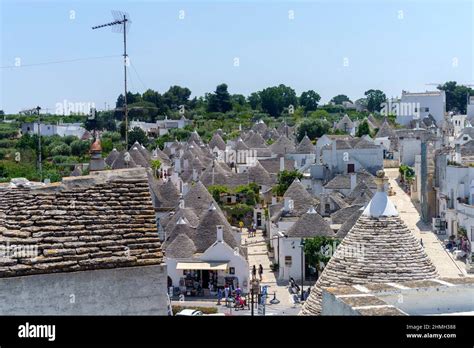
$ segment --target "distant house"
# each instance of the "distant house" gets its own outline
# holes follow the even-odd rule
[[[21,130],[22,134],[28,134],[32,135],[34,134],[38,134],[38,127],[42,136],[52,136],[57,135],[62,137],[67,136],[75,136],[82,139],[87,132],[85,128],[83,128],[81,123],[68,123],[64,124],[60,123],[56,124],[47,124],[35,122],[31,122],[29,123],[23,123],[21,126]]]
[[[407,125],[414,119],[423,119],[429,115],[433,116],[436,122],[439,126],[443,125],[446,111],[446,96],[445,91],[432,91],[411,93],[403,90],[401,97],[396,107],[398,108],[397,112],[395,113],[397,117],[396,122],[402,125]]]
[[[346,113],[343,118],[338,122],[336,123],[334,127],[335,129],[351,135],[351,136],[355,136],[356,132],[357,132],[358,122],[356,121],[352,121]]]
[[[188,125],[192,124],[192,121],[188,120],[183,116],[178,120],[170,120],[166,116],[164,120],[158,120],[154,123],[145,122],[134,120],[130,122],[130,129],[137,127],[143,130],[147,135],[155,137],[164,135],[168,133],[169,129],[178,128],[183,128]]]

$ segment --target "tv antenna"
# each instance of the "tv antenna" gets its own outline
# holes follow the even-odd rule
[[[114,21],[109,23],[104,24],[92,27],[93,30],[106,27],[112,27],[112,31],[118,33],[123,33],[123,39],[124,51],[123,55],[124,59],[124,107],[125,129],[125,140],[127,148],[128,146],[128,119],[127,96],[127,67],[129,63],[128,57],[126,49],[126,35],[131,23],[128,13],[123,12],[119,11],[111,11]]]

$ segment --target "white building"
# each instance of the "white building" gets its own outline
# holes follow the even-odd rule
[[[279,272],[278,279],[283,280],[288,280],[291,278],[301,281],[301,274],[303,269],[303,276],[304,278],[306,267],[303,252],[302,240],[306,238],[313,238],[318,236],[331,237],[335,237],[335,234],[323,217],[316,212],[315,208],[311,206],[306,213],[301,216],[288,230],[285,234],[282,232],[279,239],[278,256]]]
[[[415,119],[422,119],[431,114],[439,127],[443,124],[446,111],[446,95],[444,91],[432,91],[411,93],[403,90],[399,103],[393,103],[390,111],[395,113],[397,117],[396,122],[405,126]]]
[[[467,116],[470,120],[474,118],[474,96],[470,96],[469,101],[467,107]]]
[[[31,135],[38,134],[38,127],[42,136],[51,136],[58,135],[62,137],[67,136],[75,136],[79,138],[83,137],[87,131],[82,125],[81,123],[70,123],[62,124],[64,123],[51,124],[47,124],[35,122],[29,123],[23,123],[21,127],[22,135],[27,133]]]

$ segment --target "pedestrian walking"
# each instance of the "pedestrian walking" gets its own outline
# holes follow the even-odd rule
[[[423,241],[424,240],[420,239],[421,246],[424,247]]]
[[[255,222],[254,222],[252,226],[253,231],[254,235],[255,238],[256,234],[257,226]]]
[[[263,267],[260,263],[259,265],[259,269],[258,270],[260,281],[262,281]]]
[[[227,307],[228,305],[228,299],[230,290],[227,283],[226,285],[225,283],[224,293],[225,299],[225,303]]]
[[[256,267],[257,266],[253,265],[252,272],[252,279],[256,279],[256,274],[257,272]]]

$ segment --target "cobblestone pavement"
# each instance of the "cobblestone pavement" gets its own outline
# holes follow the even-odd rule
[[[423,222],[418,211],[408,195],[399,185],[396,179],[399,174],[398,168],[386,168],[385,172],[389,179],[389,183],[396,194],[389,197],[395,205],[402,219],[406,224],[414,233],[417,239],[422,239],[425,250],[428,255],[437,269],[441,277],[462,277],[468,275],[460,262],[456,262],[446,250],[436,234],[432,232],[430,225]]]

